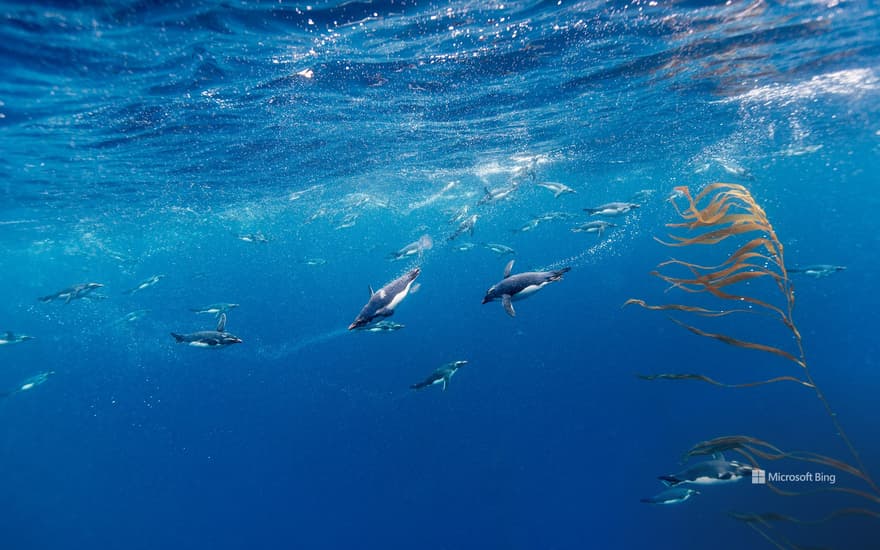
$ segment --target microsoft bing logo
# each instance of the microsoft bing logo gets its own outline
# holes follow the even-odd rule
[[[752,484],[766,484],[766,471],[755,467],[752,471],[752,479],[751,477]]]

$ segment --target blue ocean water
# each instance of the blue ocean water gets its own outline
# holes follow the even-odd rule
[[[729,390],[691,381],[643,381],[637,373],[698,372],[729,383],[799,374],[798,367],[775,356],[699,338],[668,321],[665,313],[620,306],[633,296],[655,304],[688,300],[649,273],[678,251],[657,243],[677,216],[667,199],[675,186],[730,181],[746,185],[774,223],[790,266],[837,264],[848,268],[823,279],[792,275],[797,301],[794,313],[812,372],[869,471],[879,476],[877,294],[880,145],[880,21],[874,1],[587,2],[145,2],[3,2],[0,23],[0,330],[35,337],[0,350],[0,473],[1,548],[423,548],[427,549],[720,548],[775,547],[728,512],[776,512],[815,521],[835,509],[862,507],[878,512],[877,502],[838,492],[787,498],[744,482],[705,488],[680,505],[658,506],[639,502],[663,490],[656,477],[680,470],[682,454],[699,441],[745,433],[781,447],[853,460],[814,391],[789,383]],[[764,529],[783,547],[879,548],[879,519],[847,514],[816,526],[776,522]],[[418,265],[420,287],[389,318],[405,327],[385,334],[345,330],[375,289]],[[572,267],[571,272],[506,313],[500,303],[479,304],[513,257],[516,271]],[[217,302],[235,303],[226,328],[244,342],[218,351],[178,345],[169,334],[215,329],[216,317],[190,310]],[[570,230],[592,219],[582,209],[631,198],[642,189],[639,205],[600,236]],[[733,316],[720,326],[791,350],[791,334]],[[467,359],[446,390],[408,388],[445,363]],[[98,298],[42,303],[38,298],[85,281],[102,283]],[[395,263],[387,256],[427,233],[434,247]],[[450,241],[463,208],[478,217],[474,229]],[[561,182],[576,191],[558,197],[538,183]],[[52,371],[45,383],[21,390],[31,376]],[[153,275],[165,275],[154,286],[126,294]],[[486,243],[512,246],[515,254],[498,255]],[[860,480],[840,474],[840,483],[866,490]],[[486,190],[509,195],[486,201]]]

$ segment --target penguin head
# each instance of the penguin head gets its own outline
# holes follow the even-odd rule
[[[222,338],[222,345],[227,345],[238,344],[243,343],[243,340],[236,336],[229,334],[225,334]]]
[[[359,316],[349,325],[348,330],[353,330],[365,326],[369,321],[369,320],[361,316]]]
[[[485,295],[483,299],[482,300],[482,304],[485,304],[492,301],[495,298],[497,289],[496,290],[496,286],[492,286],[487,290]]]

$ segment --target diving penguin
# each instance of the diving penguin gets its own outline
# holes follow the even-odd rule
[[[222,313],[215,331],[201,331],[183,335],[175,333],[171,333],[177,343],[185,343],[191,346],[209,348],[220,348],[235,344],[242,343],[242,340],[238,337],[225,331],[226,321],[226,314]]]
[[[140,291],[144,290],[158,283],[166,275],[154,275],[149,278],[141,282],[136,286],[123,292],[123,294],[133,294]]]
[[[383,287],[375,293],[370,287],[370,299],[347,329],[352,330],[365,326],[378,317],[387,317],[393,315],[395,309],[405,297],[409,294],[415,280],[420,273],[420,268],[416,267]]]
[[[565,267],[559,270],[536,272],[527,272],[511,275],[514,260],[510,260],[504,270],[504,277],[500,282],[489,288],[481,303],[485,304],[500,298],[506,312],[513,318],[516,314],[512,304],[512,300],[519,300],[539,290],[550,283],[560,280],[565,272],[570,271],[571,267]]]
[[[213,314],[218,317],[222,314],[229,312],[232,309],[239,307],[239,304],[229,303],[216,303],[200,308],[191,308],[190,311],[200,314]]]
[[[0,345],[15,344],[34,339],[34,337],[26,335],[20,334],[15,334],[10,331],[6,331],[4,335],[0,337]]]
[[[103,284],[90,282],[75,285],[50,295],[40,297],[38,300],[42,302],[50,302],[56,300],[63,299],[65,304],[69,304],[72,300],[90,297],[90,293],[96,289],[104,286]]]
[[[370,326],[362,327],[358,329],[367,332],[371,332],[375,333],[382,332],[391,332],[399,330],[405,327],[403,324],[388,320],[383,320],[385,321],[380,321]]]
[[[674,487],[682,484],[703,485],[710,485],[736,482],[752,475],[752,467],[736,461],[727,461],[721,453],[715,453],[711,460],[699,463],[679,473],[658,477],[667,486]]]
[[[786,270],[790,273],[802,273],[807,276],[815,278],[821,278],[826,277],[834,273],[845,270],[846,266],[831,265],[825,264],[820,264],[816,265],[812,265],[804,267],[793,267]]]
[[[652,504],[664,504],[662,505],[677,504],[683,502],[695,494],[699,494],[699,491],[687,488],[670,488],[652,497],[646,498],[642,498],[640,502]]]
[[[46,371],[30,377],[20,383],[18,387],[11,391],[0,392],[0,398],[8,397],[17,393],[28,391],[46,382],[50,376],[54,375],[56,371]]]
[[[640,205],[635,203],[621,202],[611,202],[595,207],[583,209],[593,216],[597,215],[602,216],[619,216],[627,213],[636,208],[640,208]]]
[[[461,360],[448,363],[437,369],[423,381],[411,385],[410,389],[419,390],[435,384],[442,384],[442,390],[445,391],[450,380],[457,370],[469,362],[464,360]]]

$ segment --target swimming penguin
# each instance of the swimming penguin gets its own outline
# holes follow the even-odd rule
[[[612,216],[618,216],[627,213],[636,208],[640,208],[640,205],[635,203],[621,202],[613,202],[590,208],[585,208],[583,209],[591,215]]]
[[[484,196],[477,202],[477,206],[491,202],[503,200],[509,197],[517,188],[516,183],[505,187],[494,189],[489,189],[488,187],[484,187]]]
[[[4,397],[8,397],[14,394],[30,390],[46,382],[50,376],[54,375],[56,371],[46,371],[30,377],[20,383],[18,387],[11,391],[4,392],[0,392],[0,398]]]
[[[151,311],[147,309],[140,309],[128,313],[111,324],[116,325],[126,323],[132,323],[137,321],[143,318]]]
[[[430,250],[433,246],[433,240],[429,235],[425,234],[416,241],[405,246],[399,250],[390,254],[388,259],[395,260],[400,260],[415,255],[421,256],[425,250]]]
[[[78,284],[57,292],[54,294],[41,297],[37,299],[44,303],[56,300],[63,299],[66,305],[75,299],[87,298],[91,292],[104,286],[103,284],[89,282],[91,283],[86,283]]]
[[[752,475],[752,467],[735,461],[727,461],[721,453],[716,453],[711,460],[705,461],[695,465],[679,473],[658,477],[667,486],[674,487],[682,484],[703,485],[710,485],[736,482]]]
[[[202,331],[183,335],[175,333],[171,333],[177,343],[185,343],[191,346],[209,348],[220,348],[235,344],[243,343],[240,338],[225,331],[226,321],[226,314],[222,313],[215,331]]]
[[[485,304],[500,298],[506,312],[513,318],[516,314],[511,301],[522,299],[535,292],[552,282],[560,280],[565,272],[571,271],[569,266],[558,270],[539,272],[527,272],[511,275],[514,259],[505,266],[504,277],[500,282],[488,289],[481,303]]]
[[[469,362],[464,360],[461,360],[448,363],[437,369],[423,381],[411,385],[410,389],[419,390],[435,384],[442,384],[442,390],[445,391],[450,380],[457,370]]]
[[[56,371],[46,371],[48,372],[43,372],[31,377],[30,377],[23,382],[16,391],[27,391],[46,382],[50,376],[54,375]]]
[[[449,218],[448,223],[451,224],[455,223],[459,223],[467,217],[469,213],[469,205],[464,205],[459,209]]]
[[[818,278],[823,278],[837,272],[845,270],[847,266],[842,266],[823,264],[818,264],[816,265],[812,265],[801,268],[790,268],[786,271],[790,273],[801,273],[807,276]]]
[[[645,503],[666,505],[673,504],[677,504],[683,502],[695,494],[700,494],[699,491],[687,488],[670,488],[650,498],[642,498],[641,502]]]
[[[0,345],[8,345],[15,344],[34,339],[34,337],[26,335],[21,334],[17,335],[10,331],[8,331],[2,336],[0,336]]]
[[[449,241],[453,241],[458,237],[466,232],[472,236],[473,234],[474,228],[478,218],[478,214],[474,214],[463,220],[459,225],[455,232],[451,236],[446,239]]]
[[[239,307],[239,304],[229,303],[216,303],[200,308],[191,308],[190,311],[200,314],[213,314],[216,316],[227,313],[232,309]]]
[[[370,287],[371,297],[353,322],[349,325],[348,330],[353,330],[366,325],[378,317],[385,317],[393,315],[394,310],[409,293],[413,283],[420,273],[421,269],[417,267],[386,285],[376,292]]]
[[[391,332],[399,330],[405,327],[403,324],[392,321],[387,320],[383,320],[373,325],[361,327],[358,329],[367,332]]]
[[[617,225],[606,221],[592,221],[584,224],[571,230],[573,232],[591,232],[596,233],[599,238],[602,234],[607,228],[613,227],[617,227]]]
[[[549,221],[566,220],[575,217],[575,215],[568,212],[556,211],[543,213],[535,218],[541,221]]]
[[[515,233],[520,233],[527,232],[533,230],[538,227],[542,220],[539,218],[533,218],[520,227],[511,231]]]
[[[308,266],[318,266],[327,264],[327,259],[317,257],[312,257],[308,258],[304,258],[299,262]]]
[[[241,234],[236,235],[238,239],[244,242],[251,243],[258,243],[265,244],[269,242],[268,238],[267,238],[260,232],[255,233]]]
[[[727,159],[719,157],[713,157],[712,160],[716,162],[725,172],[733,176],[749,180],[754,180],[755,176],[746,168],[741,165],[737,162],[731,159]]]
[[[131,289],[127,290],[122,293],[126,294],[132,294],[150,287],[158,283],[166,275],[155,275],[140,283],[135,287]]]
[[[508,246],[502,244],[494,243],[484,243],[484,247],[493,252],[500,255],[515,254],[515,250]]]
[[[554,198],[558,198],[560,195],[568,193],[574,194],[576,191],[568,186],[561,183],[555,182],[541,182],[536,185],[548,189],[554,193]]]

